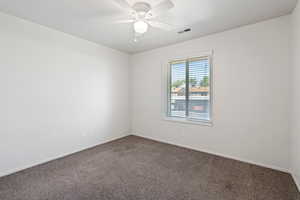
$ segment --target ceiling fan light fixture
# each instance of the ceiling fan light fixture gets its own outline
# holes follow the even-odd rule
[[[148,30],[148,24],[145,22],[141,20],[137,21],[134,23],[134,29],[136,33],[138,33],[142,34],[147,32]]]

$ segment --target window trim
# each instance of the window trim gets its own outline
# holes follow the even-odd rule
[[[190,56],[183,56],[175,58],[170,58],[166,61],[164,62],[163,67],[163,90],[163,119],[167,121],[174,122],[190,124],[209,126],[213,126],[213,107],[214,109],[213,102],[214,97],[213,88],[214,81],[213,70],[213,51],[210,51],[206,52],[190,54],[188,55]],[[210,83],[210,89],[209,93],[210,97],[209,101],[210,103],[210,120],[206,120],[196,119],[185,117],[181,117],[169,116],[170,110],[169,102],[170,98],[170,93],[171,87],[170,89],[171,83],[170,85],[171,79],[171,72],[170,63],[176,61],[183,61],[196,58],[202,58],[200,57],[204,57],[208,58],[209,63]]]

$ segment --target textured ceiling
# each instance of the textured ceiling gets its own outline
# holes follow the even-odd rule
[[[44,25],[79,37],[129,53],[135,53],[187,40],[209,34],[214,33],[276,17],[288,14],[292,11],[296,4],[297,0],[194,0],[171,0],[176,6],[169,11],[158,17],[158,20],[174,25],[176,28],[171,31],[165,31],[153,28],[136,44],[133,40],[133,32],[132,25],[128,24],[117,24],[109,23],[114,19],[119,19],[128,18],[127,13],[123,10],[112,0],[22,0],[0,0],[0,11]],[[192,31],[184,34],[179,34],[176,32],[188,27],[192,28]],[[162,0],[141,0],[149,3],[154,6]],[[135,0],[127,0],[131,4],[138,2]]]

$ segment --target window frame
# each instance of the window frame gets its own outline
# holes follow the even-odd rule
[[[208,51],[210,52],[206,52],[199,54],[192,54],[195,56],[189,56],[173,58],[168,59],[165,63],[164,66],[165,71],[164,76],[164,90],[163,88],[164,96],[164,110],[163,108],[164,119],[168,121],[175,122],[193,124],[209,126],[213,126],[213,97],[214,99],[213,90],[213,86],[214,82],[213,75],[213,51]],[[188,60],[198,59],[196,58],[207,58],[209,63],[209,78],[210,76],[209,82],[210,86],[209,95],[210,96],[209,101],[210,107],[209,111],[210,119],[208,120],[202,119],[198,119],[186,117],[182,117],[170,116],[170,106],[171,84],[171,63],[183,61],[188,62]],[[186,79],[188,82],[188,72],[186,72]],[[186,83],[187,85],[190,83]],[[186,88],[187,92],[188,88]]]

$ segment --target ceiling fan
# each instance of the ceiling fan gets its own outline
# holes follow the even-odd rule
[[[128,19],[116,21],[113,23],[132,23],[135,34],[135,38],[134,41],[136,42],[141,35],[145,34],[148,30],[149,26],[157,28],[168,31],[169,31],[175,28],[174,27],[168,24],[155,20],[156,17],[166,12],[172,8],[174,7],[174,5],[171,0],[165,0],[153,7],[148,3],[146,2],[139,2],[135,3],[132,7],[126,0],[113,0],[122,8],[130,13],[130,19]]]

